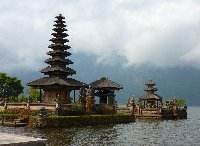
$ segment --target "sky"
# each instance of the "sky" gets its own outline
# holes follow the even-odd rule
[[[0,0],[0,71],[11,72],[14,70],[30,70],[34,71],[39,70],[44,67],[43,61],[49,57],[45,54],[48,50],[49,41],[52,37],[51,35],[55,17],[60,14],[65,15],[69,38],[69,44],[72,48],[71,51],[74,55],[82,53],[94,57],[97,64],[112,65],[118,64],[123,67],[127,67],[147,65],[157,68],[193,67],[200,70],[200,0],[109,0],[20,0],[16,1],[10,0]]]

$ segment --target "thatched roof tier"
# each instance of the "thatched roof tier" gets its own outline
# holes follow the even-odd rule
[[[48,48],[55,49],[66,50],[72,48],[70,46],[61,44],[62,43],[55,43],[57,44],[52,44],[48,46]]]
[[[58,56],[51,58],[50,58],[46,60],[45,59],[45,63],[50,64],[57,64],[57,62],[61,62],[58,64],[65,64],[66,65],[73,64],[73,62],[72,61],[68,59],[64,59],[60,57],[56,57]]]
[[[72,69],[68,67],[67,68],[65,67],[55,66],[57,67],[51,67],[49,66],[41,70],[41,73],[45,73],[46,74],[52,72],[56,72],[54,71],[59,72],[60,72],[64,74],[70,74],[68,75],[77,74],[75,73],[77,72]]]
[[[157,100],[162,100],[162,97],[160,95],[156,94],[148,94],[148,93],[144,95],[140,98],[143,100],[148,100],[146,99],[150,100],[148,99]]]
[[[57,23],[52,26],[59,27],[66,27],[66,25],[60,22]]]
[[[60,27],[61,28],[57,27],[59,28],[55,28],[51,29],[54,30],[56,32],[62,32],[67,31],[67,29]]]
[[[143,91],[148,91],[146,92],[150,91],[154,92],[158,90],[158,89],[153,87],[149,87],[147,88]]]
[[[33,81],[29,83],[29,86],[42,88],[42,87],[44,88],[48,86],[59,86],[70,87],[72,89],[79,89],[79,88],[87,85],[84,83],[71,78],[61,77],[45,77],[41,78],[37,80]]]
[[[57,18],[59,20],[65,19],[64,15],[63,17],[62,14],[59,14],[59,15],[54,18]]]
[[[61,23],[65,23],[65,21],[63,20],[58,19],[58,20],[53,21],[57,23],[60,22]]]
[[[50,56],[54,55],[58,55],[61,54],[59,55],[70,56],[71,54],[71,53],[66,51],[58,50],[53,50],[55,51],[51,51],[47,52],[47,55],[52,55]]]
[[[149,80],[145,85],[146,85],[149,86],[147,85],[153,86],[157,85],[156,84],[153,80]]]
[[[103,79],[97,80],[95,81],[90,84],[90,85],[93,89],[100,90],[98,89],[109,90],[118,90],[123,89],[123,87],[113,81],[106,78],[101,78]]]
[[[64,39],[60,37],[56,37],[58,38],[53,38],[48,41],[52,41],[54,43],[65,43],[70,41],[68,39]]]
[[[62,23],[66,23],[65,22],[64,20],[56,20],[53,22],[60,23],[58,22]]]
[[[66,34],[67,33],[53,33],[50,35],[53,35],[55,37],[60,37],[64,38],[70,35]]]

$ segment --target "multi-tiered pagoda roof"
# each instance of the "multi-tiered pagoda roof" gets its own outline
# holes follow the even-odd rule
[[[35,87],[52,86],[56,85],[57,86],[67,86],[72,88],[73,89],[79,88],[83,86],[85,84],[81,82],[71,78],[68,77],[76,73],[76,71],[69,67],[69,65],[74,63],[70,60],[71,59],[65,58],[70,56],[72,54],[68,51],[71,47],[67,45],[65,45],[66,42],[70,42],[69,41],[66,37],[69,35],[65,32],[67,31],[64,19],[65,19],[60,13],[60,15],[55,17],[56,18],[53,30],[54,31],[51,35],[53,36],[53,38],[49,40],[53,43],[48,46],[51,50],[46,54],[50,56],[51,57],[44,61],[50,66],[48,66],[40,71],[42,72],[40,73],[44,73],[44,75],[48,75],[48,77],[44,77],[40,79],[30,82],[30,84],[28,85]]]
[[[144,99],[161,99],[163,98],[154,92],[158,90],[158,89],[154,87],[156,84],[153,80],[149,80],[145,85],[147,85],[147,88],[143,90],[147,92],[146,94],[141,97]]]

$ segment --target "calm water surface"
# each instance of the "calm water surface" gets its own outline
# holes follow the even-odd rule
[[[103,126],[87,127],[77,128],[45,129],[41,130],[41,129],[34,130],[32,129],[22,128],[4,127],[0,126],[0,132],[14,133],[18,134],[43,138],[48,138],[48,145],[57,146],[71,145],[73,146],[82,145],[86,146],[91,145],[117,145],[124,146],[135,145],[135,146],[139,145],[168,146],[200,146],[200,107],[188,107],[188,119],[182,120],[166,120],[160,121],[156,120],[150,121],[151,120],[145,121],[137,121],[133,123],[127,124],[123,124]]]

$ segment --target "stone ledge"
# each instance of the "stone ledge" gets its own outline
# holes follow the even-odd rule
[[[0,146],[44,146],[46,145],[46,141],[48,140],[44,139],[38,138],[23,136],[14,134],[6,133],[0,133],[1,137],[0,135]]]

